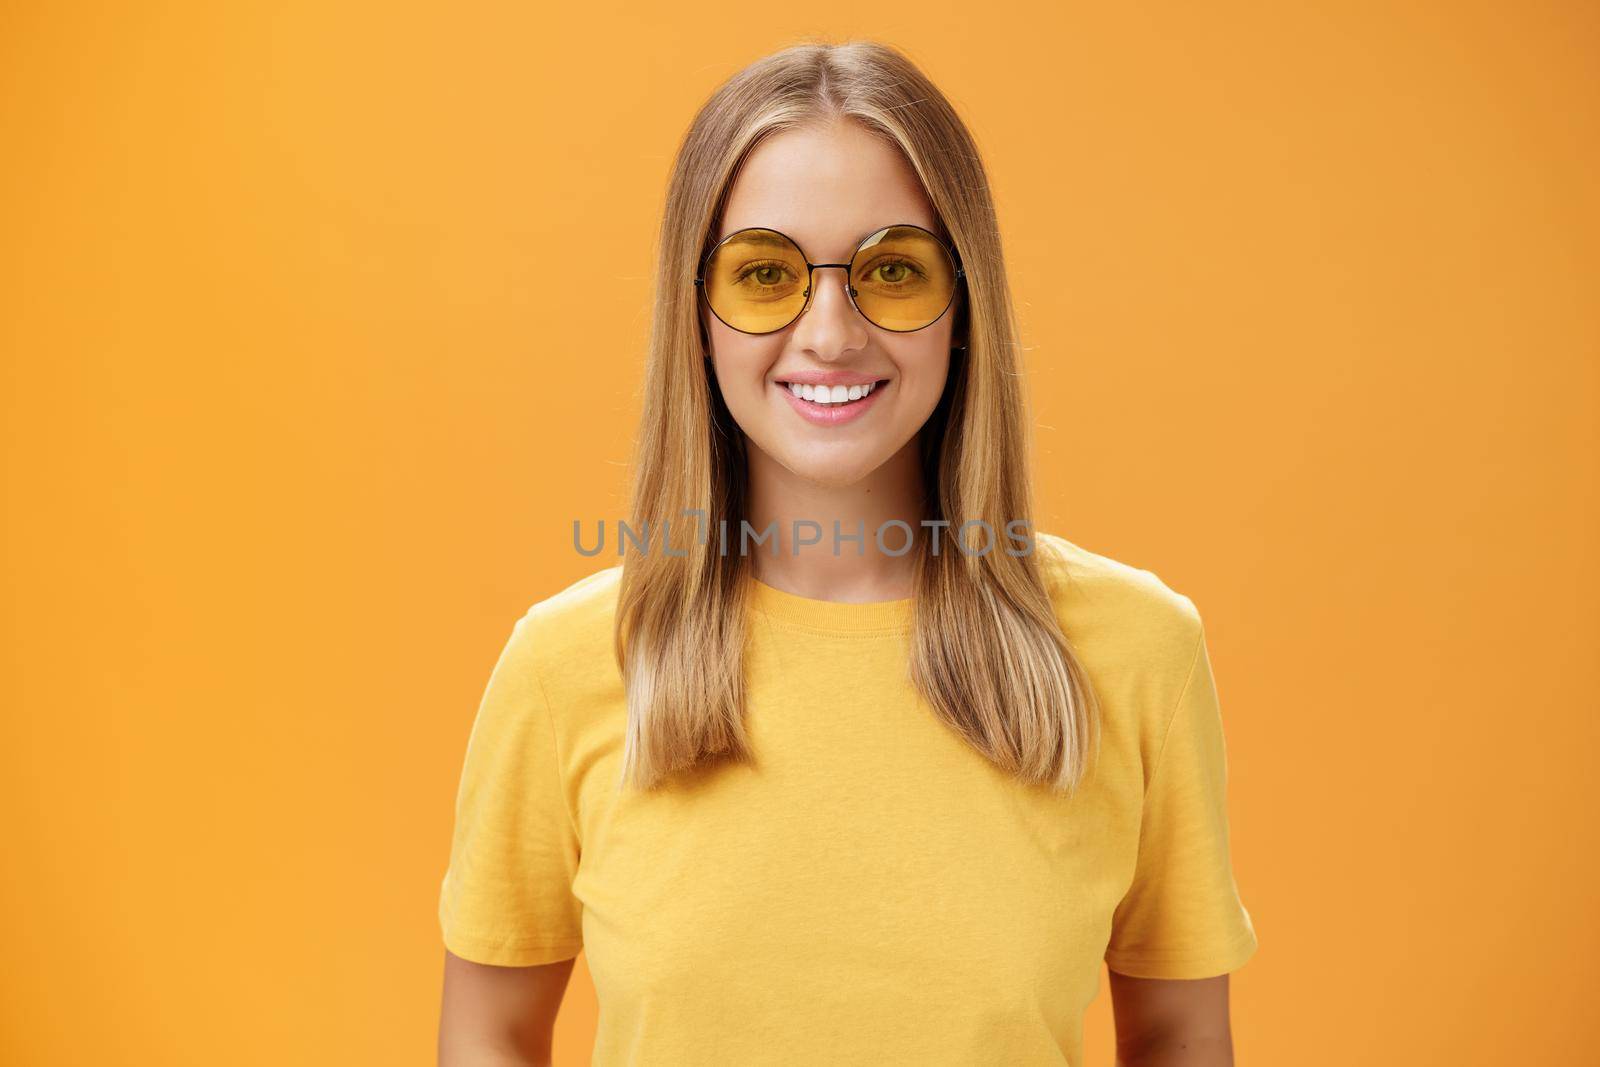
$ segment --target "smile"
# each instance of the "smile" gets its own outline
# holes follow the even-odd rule
[[[887,378],[859,384],[831,386],[779,381],[775,383],[796,412],[814,424],[833,426],[852,420],[864,414],[877,400],[890,383]]]
[[[861,385],[846,386],[842,385],[827,386],[779,382],[788,388],[793,395],[820,405],[850,403],[870,394],[880,383],[875,381]]]

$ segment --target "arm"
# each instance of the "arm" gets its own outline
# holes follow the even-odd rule
[[[531,609],[515,627],[492,673],[470,733],[457,794],[449,864],[440,886],[438,916],[446,953],[438,1041],[439,1067],[550,1066],[554,1021],[583,939],[583,905],[570,891],[581,852],[554,721],[536,662],[538,617]]]
[[[1253,924],[1239,897],[1230,862],[1226,796],[1227,764],[1220,705],[1202,629],[1198,623],[1177,705],[1164,729],[1146,787],[1134,877],[1115,913],[1106,955],[1121,1067],[1232,1067],[1233,1055],[1229,1014],[1229,975],[1251,958],[1257,946]]]
[[[446,950],[438,1049],[438,1067],[550,1067],[553,1025],[575,960],[568,959],[548,964],[522,967],[493,966],[468,961]]]
[[[1229,1019],[1228,975],[1198,979],[1154,979],[1133,977],[1109,971],[1117,1049],[1117,1067],[1232,1067],[1234,1062]]]

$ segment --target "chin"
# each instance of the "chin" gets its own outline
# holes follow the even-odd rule
[[[875,470],[878,464],[871,462],[870,457],[856,456],[825,456],[809,455],[802,457],[795,457],[793,461],[785,464],[791,472],[809,482],[825,488],[845,488],[860,482]]]

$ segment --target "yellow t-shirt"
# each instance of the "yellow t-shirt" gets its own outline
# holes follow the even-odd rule
[[[856,605],[814,600],[755,583],[747,659],[748,727],[760,768],[730,765],[657,793],[617,792],[627,714],[610,641],[621,565],[597,572],[532,607],[516,625],[489,682],[467,745],[439,911],[445,946],[467,960],[513,967],[558,961],[585,951],[600,1005],[594,1064],[827,1064],[1080,1064],[1083,1014],[1098,989],[1101,963],[1133,977],[1190,978],[1227,974],[1253,955],[1257,939],[1231,872],[1225,798],[1226,762],[1219,706],[1198,610],[1155,576],[1037,531],[1059,617],[1103,704],[1101,751],[1078,795],[1069,799],[1003,774],[936,719],[906,679],[911,600]]]

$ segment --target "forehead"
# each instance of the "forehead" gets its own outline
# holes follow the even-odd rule
[[[717,240],[743,228],[760,227],[775,229],[796,240],[813,261],[844,259],[870,234],[891,224],[910,223],[938,232],[938,220],[912,168],[898,150],[850,121],[787,131],[767,137],[747,157],[729,193]]]

